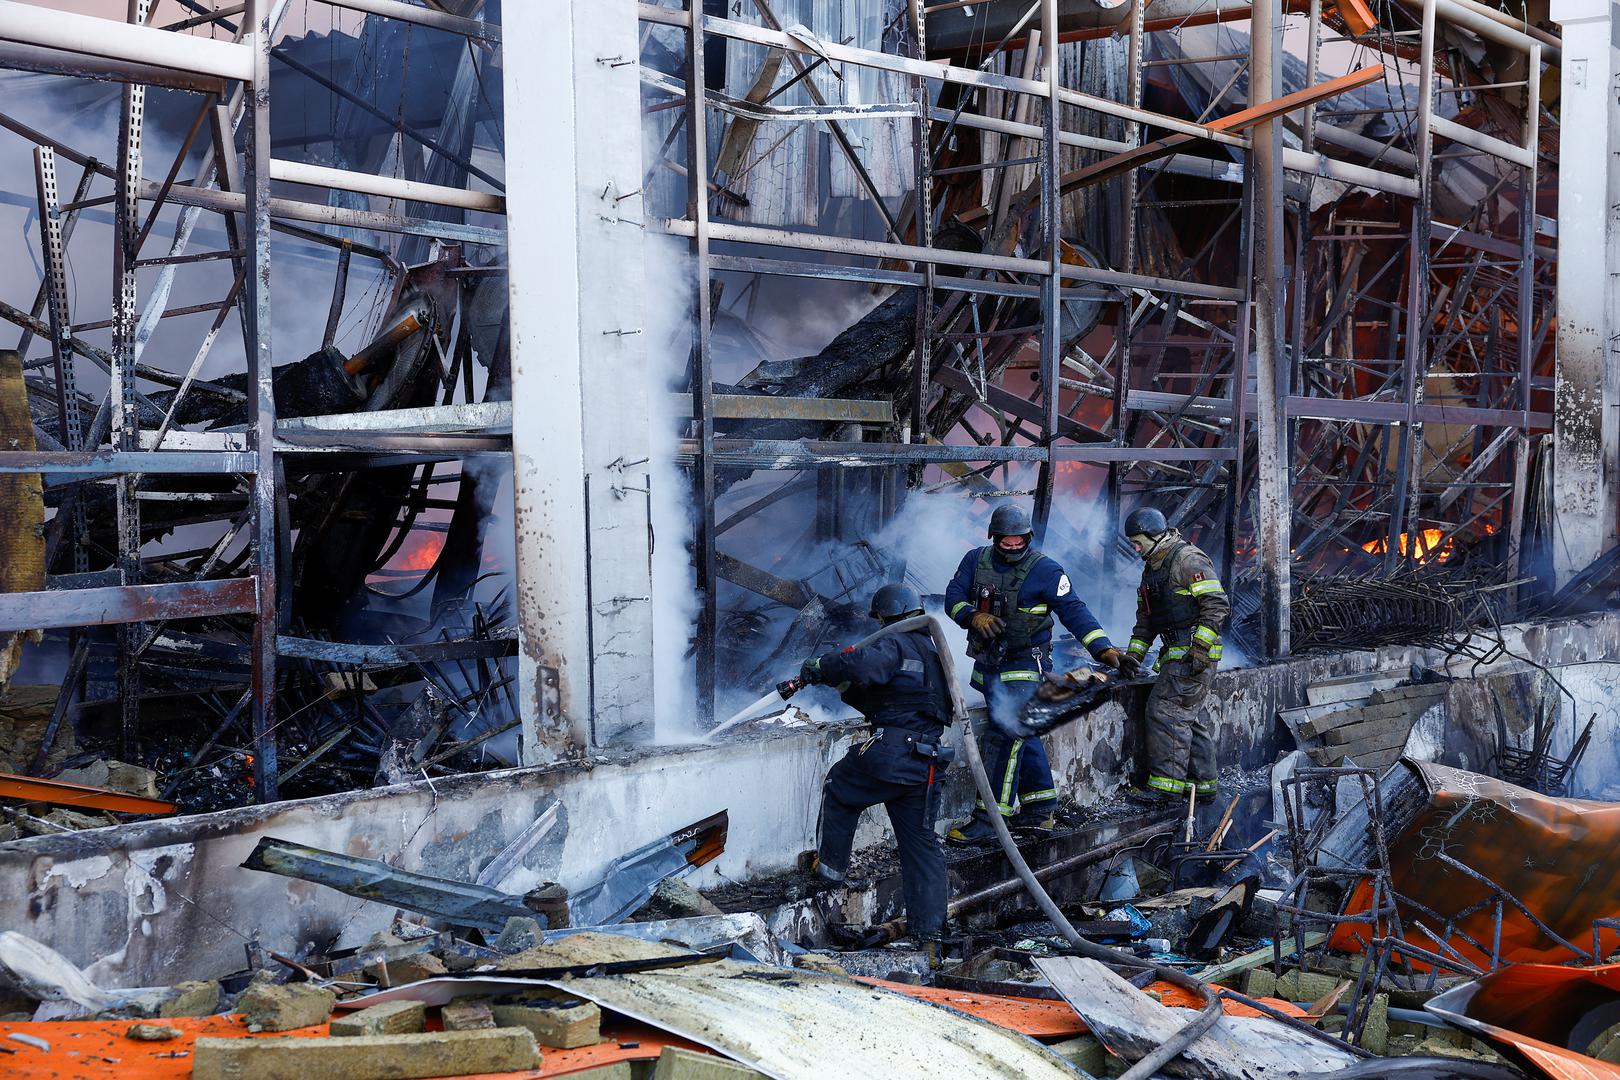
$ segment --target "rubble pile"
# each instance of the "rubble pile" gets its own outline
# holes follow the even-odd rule
[[[108,988],[52,950],[16,932],[0,932],[1,1047],[7,1077],[103,1075],[102,1066],[128,1067],[130,1075],[217,1077],[424,1077],[482,1075],[702,1078],[739,1076],[930,1075],[950,1064],[921,1056],[921,1040],[980,1076],[1130,1076],[1135,1063],[1175,1038],[1203,1006],[1197,994],[1128,962],[1141,957],[1189,974],[1222,1015],[1157,1074],[1239,1080],[1304,1076],[1555,1077],[1620,1075],[1620,897],[1605,883],[1620,807],[1554,797],[1481,775],[1403,759],[1385,773],[1284,758],[1274,785],[1265,770],[1231,776],[1237,792],[1209,802],[1074,812],[1053,836],[1023,836],[1023,847],[1080,934],[1117,951],[1118,965],[1080,955],[1017,887],[970,885],[1007,872],[999,850],[953,851],[952,932],[944,965],[934,970],[895,912],[896,867],[870,860],[867,878],[833,890],[808,888],[803,873],[705,894],[682,878],[724,850],[728,822],[722,813],[630,850],[583,890],[546,883],[519,895],[500,888],[512,868],[553,825],[543,817],[470,883],[403,871],[380,862],[266,838],[238,872],[271,873],[393,907],[393,922],[356,949],[253,945],[245,969],[163,987]],[[78,777],[146,792],[151,778],[139,770],[99,764]],[[1540,845],[1546,858],[1522,859],[1526,845]]]

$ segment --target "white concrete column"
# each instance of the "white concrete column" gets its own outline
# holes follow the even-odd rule
[[[1620,453],[1620,350],[1613,338],[1620,333],[1620,233],[1616,226],[1614,205],[1620,196],[1620,55],[1614,41],[1615,12],[1608,0],[1551,0],[1551,17],[1563,27],[1558,209],[1559,272],[1557,276],[1557,385],[1555,395],[1555,468],[1554,567],[1559,587],[1617,541],[1617,457]]]
[[[503,33],[514,456],[524,760],[532,763],[614,740],[653,718],[652,621],[648,495],[649,431],[645,357],[637,4],[632,0],[556,0],[505,4]]]

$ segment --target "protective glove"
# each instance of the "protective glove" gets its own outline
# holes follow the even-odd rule
[[[1124,654],[1116,648],[1112,647],[1103,651],[1097,658],[1099,662],[1109,667],[1118,668],[1122,667]]]
[[[1193,674],[1201,674],[1211,668],[1212,664],[1209,652],[1208,646],[1198,641],[1194,641],[1189,648],[1185,658],[1188,667]]]
[[[977,612],[972,615],[970,622],[970,629],[983,638],[990,639],[1000,635],[1005,628],[1005,620],[991,613],[985,612]]]
[[[820,668],[820,657],[815,657],[806,660],[801,664],[800,677],[806,684],[814,685],[820,683],[822,679]]]
[[[1133,653],[1127,652],[1120,655],[1118,666],[1121,674],[1128,678],[1136,678],[1140,673],[1142,666],[1142,659]]]

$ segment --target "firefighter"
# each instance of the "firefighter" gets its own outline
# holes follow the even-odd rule
[[[988,531],[992,544],[968,552],[946,590],[944,603],[950,617],[969,632],[968,653],[976,661],[970,681],[984,694],[992,723],[985,731],[984,748],[991,786],[997,790],[997,810],[1012,827],[1048,831],[1055,827],[1057,792],[1046,752],[1041,740],[1016,737],[1018,714],[1034,694],[1050,666],[1050,644],[1055,615],[1100,663],[1117,668],[1122,658],[1056,561],[1033,549],[1030,514],[1014,504],[1002,504],[993,512]],[[956,843],[981,843],[995,838],[988,809],[980,800],[971,819],[948,831],[947,838]]]
[[[1217,791],[1217,763],[1212,726],[1201,713],[1222,654],[1221,634],[1231,606],[1209,556],[1170,527],[1162,512],[1146,506],[1130,514],[1123,531],[1145,565],[1138,597],[1136,621],[1122,669],[1128,676],[1135,676],[1155,638],[1162,638],[1162,648],[1154,666],[1158,674],[1147,703],[1146,718],[1149,765],[1146,799],[1163,798],[1165,794],[1185,797],[1190,788],[1200,797],[1212,797]]]
[[[865,646],[806,660],[800,674],[807,683],[836,685],[844,701],[862,713],[876,730],[871,739],[856,746],[831,768],[824,785],[818,851],[809,864],[826,885],[845,884],[857,822],[863,810],[882,802],[896,835],[909,932],[923,947],[931,967],[939,968],[946,913],[947,876],[943,850],[934,826],[938,805],[938,781],[952,756],[942,737],[952,717],[943,666],[927,627],[889,634]],[[924,613],[919,593],[905,584],[889,584],[875,592],[869,613],[884,625]]]

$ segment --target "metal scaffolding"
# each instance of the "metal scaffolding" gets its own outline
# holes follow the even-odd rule
[[[504,37],[496,4],[329,0],[330,5],[454,40],[455,76],[418,121],[419,80],[397,71],[399,105],[386,107],[284,41],[285,0],[253,0],[245,14],[180,0],[185,16],[156,27],[153,0],[133,0],[124,24],[0,0],[0,67],[118,82],[123,100],[116,160],[102,161],[9,115],[0,124],[33,144],[43,282],[31,311],[2,305],[29,371],[48,371],[55,448],[0,451],[0,471],[61,477],[45,541],[53,588],[0,595],[0,632],[117,624],[121,740],[138,740],[153,649],[179,621],[248,635],[227,651],[251,676],[212,703],[220,735],[248,719],[256,798],[277,798],[289,725],[310,703],[289,704],[288,671],[303,679],[415,663],[448,713],[506,700],[530,763],[622,740],[648,713],[650,597],[646,428],[662,404],[638,321],[596,326],[614,303],[640,317],[639,296],[574,304],[638,255],[644,237],[672,237],[688,249],[690,350],[679,389],[691,405],[673,452],[690,486],[697,616],[690,635],[700,716],[712,716],[718,684],[763,674],[724,671],[720,653],[760,612],[722,605],[723,581],[792,616],[789,634],[766,649],[773,661],[808,643],[892,566],[839,519],[854,490],[894,516],[911,491],[950,490],[978,514],[1006,492],[1032,495],[1039,537],[1071,506],[1101,504],[1110,523],[1147,500],[1218,558],[1238,608],[1234,632],[1252,653],[1286,655],[1295,597],[1342,582],[1461,566],[1510,605],[1525,598],[1534,483],[1551,423],[1557,117],[1540,99],[1542,67],[1561,63],[1558,39],[1475,0],[1291,0],[1228,8],[1197,0],[1122,5],[905,0],[572,3],[559,23],[553,82],[504,64],[505,90],[566,87],[510,128],[509,163],[550,186],[512,186],[512,220],[536,231],[512,249],[511,367],[474,342],[474,284],[500,269],[462,254],[506,248],[507,193],[471,140]],[[428,507],[457,508],[446,547],[491,505],[463,469],[457,499],[434,498],[436,464],[512,460],[515,426],[521,647],[480,612],[467,638],[345,644],[310,611],[333,607],[311,566],[347,545],[392,558]],[[722,319],[745,327],[764,287],[782,282],[859,284],[880,301],[825,352],[767,390],[719,381],[715,332]],[[307,309],[331,354],[354,266],[375,264],[389,283],[374,335],[359,351],[331,360],[362,393],[345,404],[278,416],[283,366],[272,365],[271,310]],[[336,116],[379,124],[395,157],[352,169],[271,155],[271,116],[282,93],[322,93]],[[732,530],[799,494],[815,498],[814,542],[847,545],[815,567],[785,577]],[[85,211],[106,206],[113,216],[111,315],[67,289],[66,247]],[[334,272],[332,297],[272,296],[271,231],[323,246]],[[161,179],[141,154],[146,88],[187,95],[195,116]],[[220,532],[187,559],[154,552],[155,507],[191,502]],[[354,711],[304,731],[299,767],[343,741],[389,735],[361,691]],[[195,353],[159,361],[146,347],[161,319],[200,314],[210,322]],[[177,267],[218,264],[223,300],[170,307]],[[233,311],[247,343],[239,382],[201,376]],[[550,242],[580,251],[555,308],[536,291]],[[537,48],[550,29],[529,10],[507,12],[508,40]],[[739,479],[759,470],[806,472],[765,496],[732,493]],[[204,214],[225,231],[225,250],[187,249]],[[579,400],[566,424],[534,424],[553,395]],[[108,478],[117,533],[108,548],[95,525]],[[612,109],[624,124],[593,150],[590,119]],[[1326,77],[1322,46],[1348,45],[1355,62]],[[1084,557],[1099,575],[1124,555],[1107,541]],[[364,502],[366,491],[404,475],[397,501]],[[88,365],[108,375],[105,398],[86,392]],[[386,516],[380,536],[355,532],[368,510]],[[159,215],[178,207],[172,241],[158,242]],[[76,633],[69,684],[91,663]],[[553,359],[545,334],[575,339]],[[82,336],[110,328],[110,349]]]
[[[660,204],[650,228],[689,239],[695,263],[692,426],[682,446],[696,490],[698,587],[705,600],[695,641],[701,694],[712,698],[718,577],[758,591],[716,547],[719,470],[905,466],[913,486],[926,467],[980,491],[1031,491],[1042,532],[1057,500],[1086,489],[1059,479],[1079,465],[1107,470],[1102,494],[1115,515],[1148,498],[1211,550],[1226,549],[1228,589],[1258,593],[1250,644],[1269,656],[1288,652],[1290,599],[1320,574],[1388,575],[1468,549],[1475,572],[1488,563],[1504,585],[1518,580],[1526,477],[1534,434],[1548,430],[1552,251],[1536,196],[1553,149],[1538,92],[1543,61],[1556,60],[1556,39],[1473,2],[1289,7],[1305,32],[1303,84],[1284,87],[1283,10],[1276,4],[1222,10],[1187,4],[1148,24],[1137,6],[1110,15],[1057,4],[890,4],[882,49],[838,42],[839,26],[790,21],[758,1],[693,16],[675,4],[641,4],[644,69],[683,54],[685,79],[648,75],[647,118],[679,103],[685,132],[663,125],[663,155],[679,160],[686,205]],[[886,385],[898,422],[867,426],[864,438],[777,440],[717,436],[710,341],[717,282],[741,292],[754,274],[888,284],[917,294],[916,336]],[[845,125],[890,116],[914,143],[914,190],[891,207],[863,170],[855,196],[879,211],[883,237],[840,225],[864,219],[844,210],[830,229],[772,225],[746,206],[738,176],[711,168],[738,137],[768,156],[774,143],[752,129],[821,125],[859,168]],[[717,48],[732,50],[728,68],[774,72],[784,55],[810,88],[811,105],[769,106],[781,89],[761,78],[746,97],[704,65]],[[1058,70],[1111,62],[1076,50],[1124,31],[1126,77],[1109,97],[1066,86]],[[1117,259],[1099,259],[1063,208],[1088,197],[1122,207]],[[1247,49],[1200,56],[1179,44],[1186,27],[1252,19]],[[911,100],[854,103],[861,70],[911,79]],[[1317,61],[1326,32],[1358,45],[1360,70],[1323,80]],[[1189,117],[1143,107],[1146,73],[1174,73]],[[1489,181],[1465,212],[1435,206],[1448,170]],[[1065,304],[1099,307],[1098,330],[1065,329]],[[1379,139],[1344,118],[1374,113],[1394,129]],[[1209,70],[1207,101],[1186,94],[1193,67]],[[1383,109],[1350,92],[1371,84],[1388,90]],[[1469,60],[1462,38],[1486,43],[1489,61]],[[1235,110],[1226,98],[1247,81],[1248,108]],[[1021,368],[1035,373],[1033,394],[1013,387]]]

